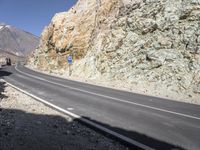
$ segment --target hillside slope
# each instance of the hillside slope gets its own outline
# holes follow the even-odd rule
[[[31,52],[38,46],[39,42],[39,38],[30,33],[24,31],[19,29],[12,26],[1,23],[0,24],[0,49],[4,50],[19,56],[26,56]]]
[[[30,64],[39,69],[55,72],[66,72],[68,68],[66,60],[66,56],[73,55],[75,60],[74,60],[72,76],[84,77],[102,81],[119,81],[120,86],[126,86],[133,90],[145,89],[145,93],[161,96],[169,97],[177,99],[194,99],[199,100],[200,94],[200,2],[197,0],[178,0],[174,1],[170,0],[101,0],[79,0],[75,6],[67,12],[59,13],[54,16],[49,26],[44,29],[40,42],[39,48],[34,52],[33,56],[30,60]]]

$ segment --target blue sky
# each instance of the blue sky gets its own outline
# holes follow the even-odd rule
[[[40,35],[44,27],[50,23],[51,19],[54,15],[56,13],[65,11],[72,7],[76,2],[78,0],[0,0],[0,22],[1,22],[12,25],[24,30],[32,33],[38,36]]]

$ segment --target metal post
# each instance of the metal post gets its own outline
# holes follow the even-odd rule
[[[69,76],[71,76],[72,72],[72,64],[69,64]]]

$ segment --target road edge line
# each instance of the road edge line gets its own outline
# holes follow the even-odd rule
[[[64,77],[54,74],[49,74],[49,73],[38,70],[35,68],[31,68],[30,66],[26,65],[24,65],[24,68],[31,70],[31,71],[45,75],[47,75],[53,77],[62,79],[67,80],[74,82],[78,82],[86,84],[100,87],[105,88],[111,89],[113,90],[117,90],[122,92],[126,92],[139,95],[145,96],[158,99],[159,101],[159,99],[163,99],[167,100],[171,102],[175,102],[188,104],[195,105],[200,105],[200,104],[193,103],[182,101],[179,100],[174,98],[170,99],[169,97],[165,96],[158,96],[151,94],[146,94],[142,92],[133,91],[124,89],[120,89],[110,86],[103,85],[99,85],[88,82],[75,80]]]
[[[148,146],[138,142],[125,136],[111,130],[87,119],[80,116],[64,109],[53,104],[47,101],[32,94],[14,85],[3,79],[1,80],[5,82],[8,84],[8,85],[25,94],[46,105],[47,106],[52,108],[58,111],[68,115],[75,119],[76,119],[93,127],[99,130],[109,134],[112,136],[117,138],[127,143],[142,149],[147,150],[154,150],[154,149]]]
[[[183,117],[191,118],[193,119],[200,120],[200,118],[195,116],[189,115],[182,113],[177,112],[168,110],[161,108],[150,106],[144,104],[136,103],[138,102],[133,102],[117,98],[101,94],[99,94],[94,92],[86,91],[88,90],[79,89],[75,87],[71,87],[67,85],[65,85],[58,83],[47,80],[43,78],[37,77],[33,75],[30,75],[25,72],[22,71],[17,68],[17,66],[15,66],[15,70],[27,76],[40,80],[56,85],[71,89],[81,92],[97,96],[106,98],[111,99],[115,101],[126,103],[138,106],[143,107],[150,109],[157,110],[155,111],[160,111],[171,114],[177,115]]]

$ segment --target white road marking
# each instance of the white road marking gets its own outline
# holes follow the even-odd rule
[[[112,100],[125,103],[135,105],[142,107],[143,107],[155,110],[164,112],[177,115],[180,116],[194,119],[199,120],[200,120],[200,118],[198,117],[193,116],[181,113],[176,112],[163,109],[159,108],[146,105],[133,102],[128,101],[113,97],[100,94],[92,92],[89,91],[76,88],[65,85],[60,84],[55,82],[50,81],[43,78],[38,77],[33,75],[28,74],[19,70],[16,65],[15,67],[16,71],[17,71],[27,76],[29,76],[33,78],[41,80],[52,84],[67,88],[78,91],[89,94],[105,98],[112,99]]]
[[[145,150],[154,150],[154,149],[148,146],[138,142],[132,139],[118,133],[104,127],[87,119],[83,118],[80,116],[76,114],[70,112],[51,103],[30,93],[17,87],[14,85],[4,80],[4,82],[8,83],[8,85],[9,85],[25,94],[41,102],[46,105],[51,107],[59,111],[72,117],[88,124],[89,125],[90,125],[98,129],[99,129],[104,132],[109,133],[109,134],[118,138],[126,142],[136,146]]]
[[[67,108],[67,110],[71,111],[75,109],[73,108]]]

